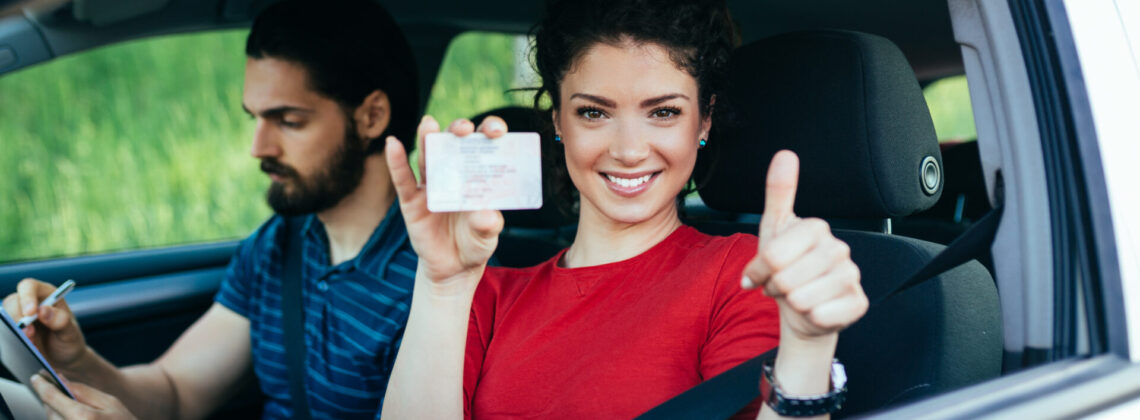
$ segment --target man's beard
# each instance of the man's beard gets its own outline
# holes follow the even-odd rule
[[[261,171],[284,178],[281,182],[273,182],[267,192],[267,200],[270,207],[278,214],[284,216],[294,216],[324,211],[335,206],[345,197],[354,191],[360,183],[363,175],[365,159],[363,140],[356,134],[355,125],[349,122],[343,143],[334,151],[322,169],[308,177],[303,177],[293,168],[285,165],[273,158],[264,158],[261,163]],[[286,183],[292,188],[286,192]]]

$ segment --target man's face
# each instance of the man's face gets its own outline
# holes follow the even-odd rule
[[[268,174],[272,182],[267,194],[269,205],[279,214],[287,216],[319,212],[335,206],[359,185],[364,169],[364,142],[357,134],[353,122],[336,102],[314,91],[309,87],[308,74],[304,67],[293,62],[268,57],[260,59],[247,58],[243,96],[243,107],[257,122],[250,155],[261,160],[261,169]]]

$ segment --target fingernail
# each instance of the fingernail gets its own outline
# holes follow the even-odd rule
[[[421,123],[422,123],[433,120],[433,118],[429,115],[424,115],[421,119]]]
[[[33,374],[30,379],[30,380],[34,385],[38,385],[41,380],[42,382],[42,378],[37,374]]]
[[[487,128],[489,131],[498,132],[506,132],[506,127],[502,122],[496,121],[492,121],[488,123]]]
[[[744,277],[743,275],[741,282],[741,286],[743,289],[750,290],[754,288],[755,286],[754,282],[746,275]]]
[[[29,315],[34,313],[37,306],[33,303],[29,303],[24,306],[23,311],[24,313]]]
[[[393,136],[387,136],[385,140],[386,144],[390,144],[393,142],[397,141],[397,139]]]

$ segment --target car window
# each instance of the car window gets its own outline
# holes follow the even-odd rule
[[[262,197],[266,182],[248,154],[248,139],[254,125],[240,110],[245,29],[153,38],[103,47],[54,60],[0,78],[0,166],[5,176],[0,177],[0,224],[0,261],[28,260],[236,238],[248,235],[270,212]]]
[[[467,32],[453,39],[447,50],[428,101],[427,112],[445,125],[456,118],[469,118],[482,112],[509,105],[533,106],[533,91],[524,89],[537,87],[538,80],[528,60],[529,40],[523,35],[482,32]]]
[[[962,142],[976,140],[977,136],[969,94],[967,82],[965,75],[958,75],[937,80],[924,87],[923,92],[928,105],[938,138],[940,142]]]

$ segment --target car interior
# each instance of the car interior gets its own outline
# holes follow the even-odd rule
[[[733,58],[730,89],[723,108],[735,122],[715,128],[696,170],[699,193],[681,202],[684,222],[710,234],[754,233],[763,205],[763,175],[773,154],[782,148],[796,151],[802,162],[796,214],[829,220],[836,235],[850,245],[870,300],[885,299],[841,336],[837,357],[849,367],[849,401],[837,417],[880,412],[1018,371],[1032,364],[1020,355],[1030,345],[1006,334],[1015,298],[1002,288],[1029,272],[999,270],[987,249],[975,260],[889,298],[885,295],[929,262],[1000,201],[993,170],[997,141],[939,142],[921,88],[941,78],[965,74],[984,81],[976,70],[988,63],[963,44],[963,26],[985,24],[958,18],[986,7],[969,0],[765,1],[729,1],[743,39]],[[0,283],[11,290],[22,277],[62,280],[83,272],[85,283],[69,298],[91,346],[119,366],[153,360],[209,306],[239,237],[226,241],[1,264]],[[41,10],[0,18],[0,53],[0,76],[73,53],[142,38],[246,27],[268,0],[141,0],[137,1],[71,0]],[[542,12],[542,2],[497,0],[404,2],[381,0],[406,32],[418,59],[422,97],[428,98],[450,42],[463,32],[478,31],[525,35]],[[548,205],[538,210],[505,212],[506,224],[493,263],[522,268],[545,260],[567,246],[574,237],[576,219]],[[471,110],[470,118],[477,123],[489,114],[504,118],[512,131],[537,131],[548,139],[549,116],[524,105]],[[253,386],[216,414],[216,418],[257,415],[261,401]],[[1009,211],[1029,211],[1035,203],[1004,203]],[[985,104],[975,103],[975,116],[991,111]],[[971,78],[971,94],[994,92],[974,85]],[[992,133],[985,121],[979,118],[979,133]],[[1022,248],[1026,258],[1043,250]]]

